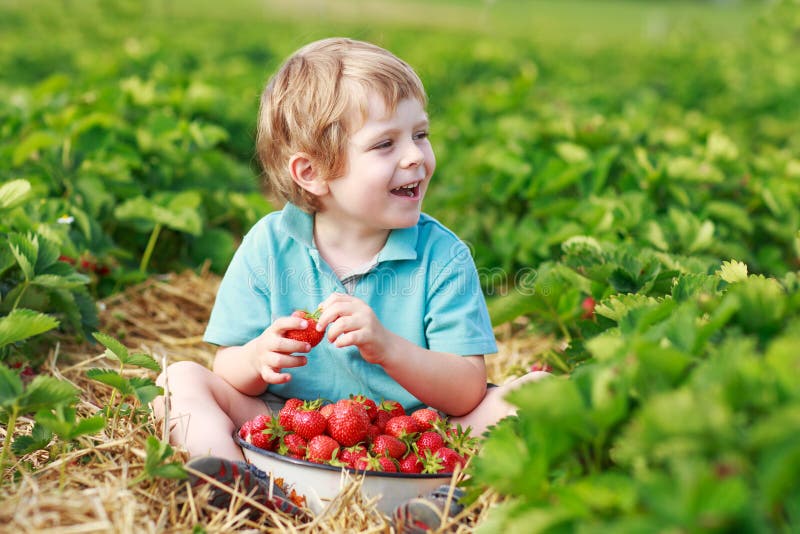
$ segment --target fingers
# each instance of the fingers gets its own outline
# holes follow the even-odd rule
[[[297,356],[280,354],[276,353],[269,357],[265,357],[262,365],[267,366],[273,369],[277,369],[301,367],[307,364],[307,357],[298,355]]]
[[[287,330],[303,329],[308,326],[307,320],[297,316],[291,315],[291,316],[276,318],[267,330],[268,331],[275,333],[282,336]]]
[[[271,341],[269,350],[275,352],[284,354],[301,353],[309,352],[312,348],[310,344],[306,342],[276,336]]]
[[[330,324],[336,321],[340,316],[352,314],[358,305],[367,305],[362,301],[348,295],[338,293],[333,293],[319,305],[322,311],[317,323],[317,330],[321,332]]]
[[[263,338],[261,345],[264,350],[286,354],[305,352],[309,352],[312,348],[309,343],[292,339],[285,337],[287,331],[306,328],[308,325],[308,321],[296,316],[288,316],[276,319],[262,334]]]
[[[345,333],[350,332],[359,328],[357,319],[353,316],[340,316],[329,326],[327,333],[327,338],[330,342],[335,344],[336,340],[342,337]]]
[[[291,378],[290,373],[282,373],[281,369],[299,367],[306,365],[308,360],[305,356],[293,356],[274,353],[263,358],[264,361],[259,368],[262,379],[269,384],[280,384],[288,382]]]
[[[287,373],[280,373],[279,370],[276,370],[268,366],[264,366],[261,370],[260,374],[265,383],[273,385],[286,383],[291,380],[291,375]]]

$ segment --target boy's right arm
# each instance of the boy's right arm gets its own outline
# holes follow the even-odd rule
[[[243,345],[222,347],[217,350],[213,364],[213,371],[242,393],[253,396],[259,395],[265,391],[269,384],[281,384],[289,381],[292,376],[287,373],[281,373],[281,369],[304,366],[307,362],[306,356],[294,356],[293,353],[309,352],[311,348],[309,344],[284,337],[285,331],[305,328],[306,319],[290,316],[277,319],[262,334]]]

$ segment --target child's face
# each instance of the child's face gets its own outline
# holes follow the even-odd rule
[[[336,215],[337,220],[346,221],[371,229],[389,229],[410,227],[418,223],[422,201],[435,168],[435,158],[428,136],[428,118],[422,104],[414,98],[405,99],[399,102],[393,114],[389,115],[382,98],[371,91],[368,95],[368,114],[363,124],[350,135],[347,151],[347,166],[344,174],[328,182],[329,194],[324,201],[326,210]]]

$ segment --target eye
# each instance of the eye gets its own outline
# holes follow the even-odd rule
[[[393,142],[390,140],[384,140],[386,141],[382,141],[371,147],[371,150],[381,150],[390,148],[393,146]]]
[[[419,140],[424,139],[429,137],[429,132],[427,131],[421,131],[414,134],[414,138],[415,140]]]

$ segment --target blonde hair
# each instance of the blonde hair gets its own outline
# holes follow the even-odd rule
[[[367,115],[367,92],[374,92],[382,97],[388,111],[393,112],[400,100],[416,97],[425,107],[427,101],[423,85],[412,67],[385,49],[369,43],[343,38],[330,38],[308,44],[290,56],[271,79],[262,93],[257,128],[256,151],[265,175],[265,190],[279,202],[289,201],[308,212],[315,212],[320,208],[317,197],[297,185],[292,179],[288,166],[290,157],[299,152],[308,154],[324,179],[333,179],[345,172],[347,136],[361,126]],[[354,123],[353,115],[360,112],[361,123]]]

